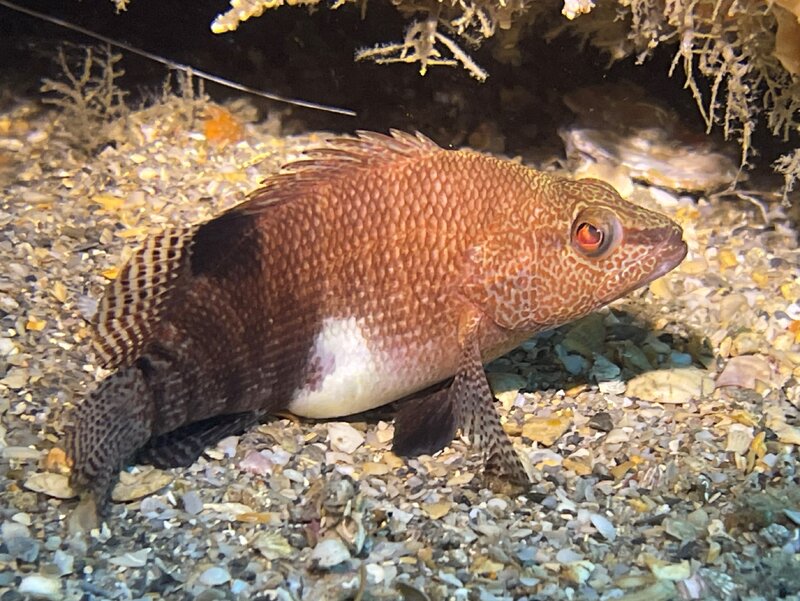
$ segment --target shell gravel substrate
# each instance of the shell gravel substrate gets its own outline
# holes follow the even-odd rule
[[[480,464],[459,439],[438,455],[403,461],[390,452],[393,428],[388,410],[342,423],[312,423],[278,418],[209,449],[192,467],[165,472],[137,466],[124,473],[105,524],[77,501],[67,483],[65,455],[57,448],[66,413],[103,374],[89,356],[89,321],[103,289],[141,239],[165,225],[204,219],[237,202],[282,163],[323,139],[322,133],[284,140],[269,133],[273,125],[245,123],[238,139],[221,141],[204,137],[202,121],[175,121],[175,107],[160,105],[128,115],[126,138],[86,156],[71,148],[55,131],[53,115],[21,104],[0,117],[0,439],[0,596],[4,598],[91,599],[327,599],[589,599],[796,599],[800,585],[800,505],[796,448],[800,441],[800,260],[795,231],[777,207],[762,215],[747,203],[689,198],[637,185],[632,200],[661,209],[682,222],[690,249],[688,259],[671,274],[604,311],[529,341],[488,367],[504,426],[531,466],[536,483],[528,492],[487,488]]]

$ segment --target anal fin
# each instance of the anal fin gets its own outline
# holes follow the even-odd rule
[[[246,412],[219,416],[188,424],[165,434],[152,437],[137,453],[135,462],[150,464],[161,469],[176,467],[187,467],[194,463],[204,450],[227,436],[239,434],[259,421],[260,415],[255,412]]]

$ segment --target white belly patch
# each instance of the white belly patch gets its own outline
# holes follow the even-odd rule
[[[315,340],[309,358],[309,374],[303,386],[296,390],[288,407],[291,412],[300,416],[314,418],[329,418],[352,414],[377,407],[397,399],[419,389],[419,383],[409,376],[407,366],[394,365],[388,352],[374,351],[380,345],[371,345],[365,335],[364,321],[349,316],[348,318],[328,318],[323,321],[322,328]]]

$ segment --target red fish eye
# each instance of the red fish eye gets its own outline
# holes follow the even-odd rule
[[[584,222],[579,224],[575,231],[575,242],[584,250],[590,252],[598,250],[602,244],[604,239],[604,233],[600,229],[588,222]]]

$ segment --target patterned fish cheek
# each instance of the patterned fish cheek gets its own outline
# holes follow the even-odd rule
[[[630,249],[626,252],[621,252],[607,262],[607,267],[596,287],[595,294],[599,302],[608,302],[622,296],[633,287],[646,278],[647,274],[654,273],[658,263],[658,257],[643,247]]]

